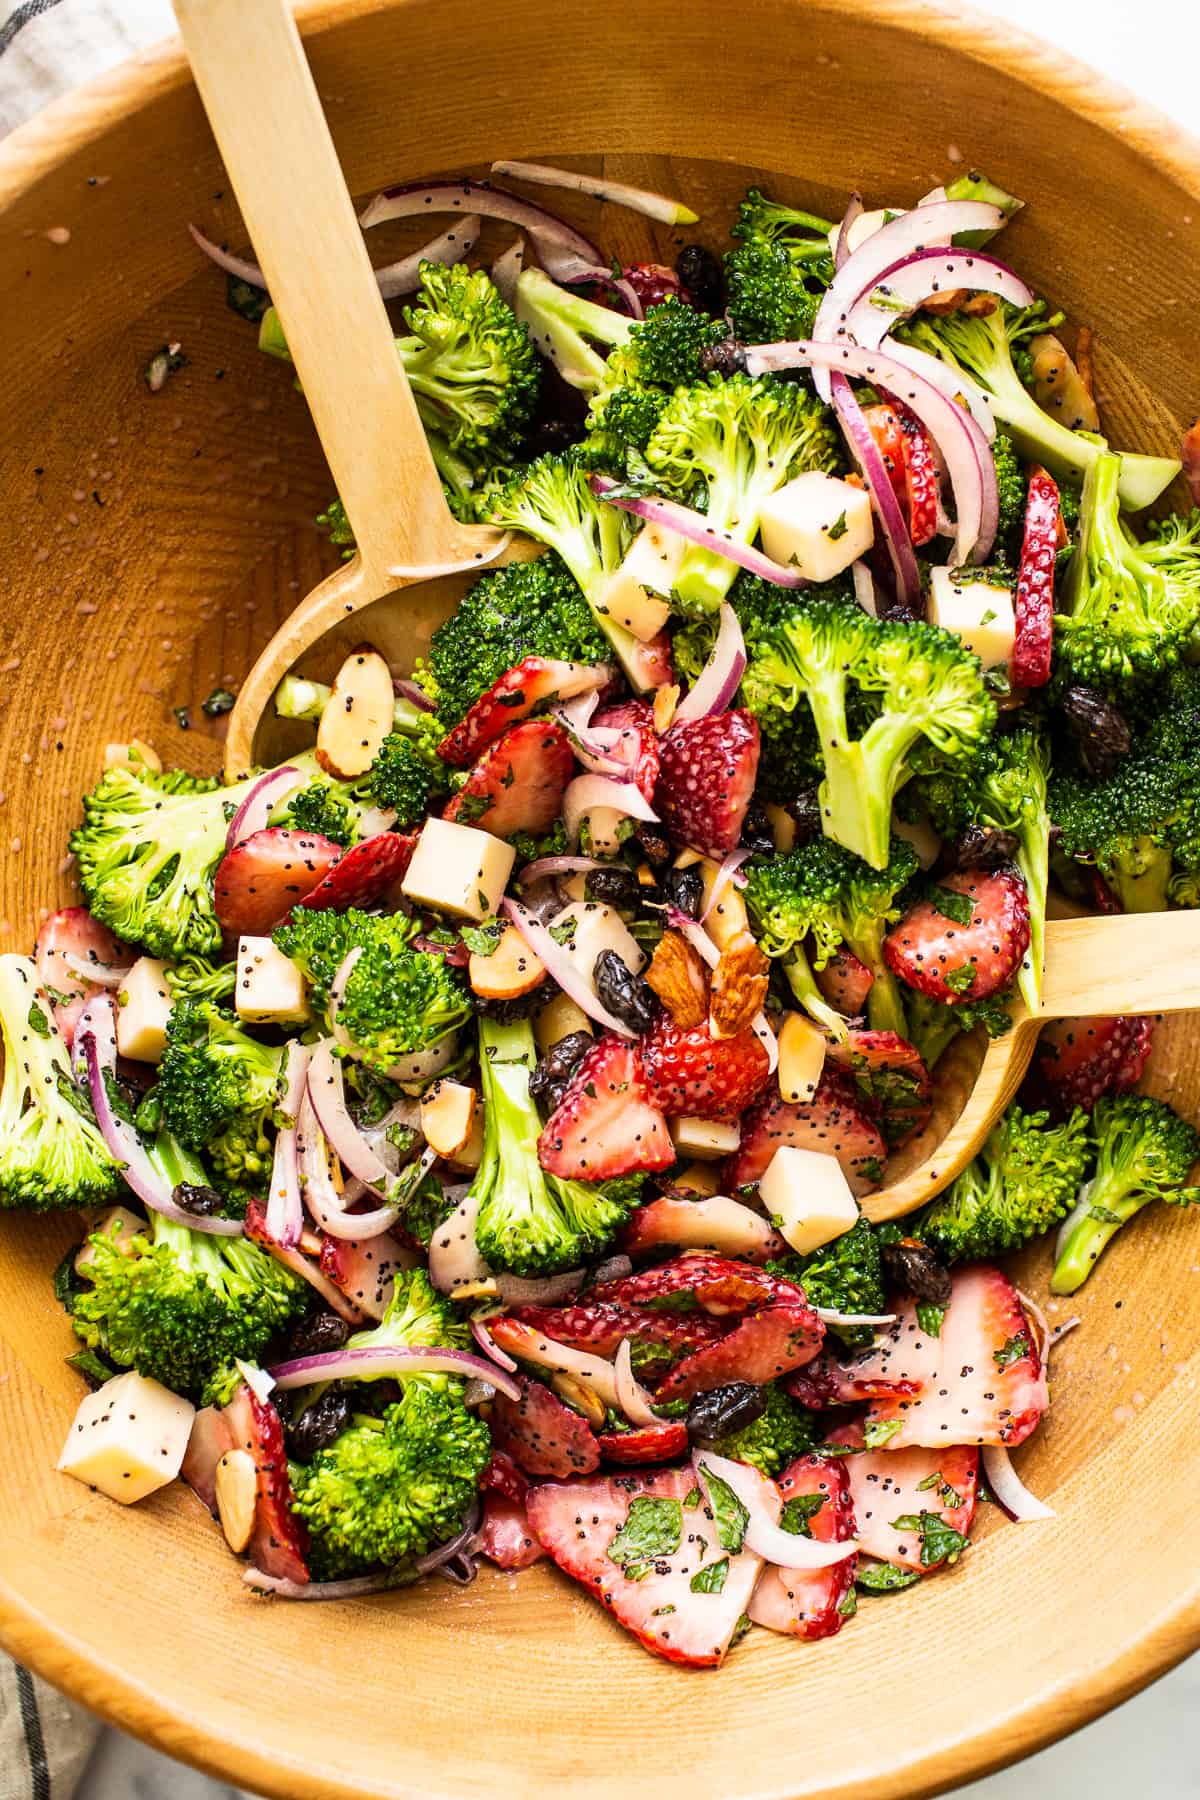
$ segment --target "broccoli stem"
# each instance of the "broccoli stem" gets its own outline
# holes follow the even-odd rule
[[[1103,1251],[1122,1227],[1157,1196],[1147,1191],[1114,1192],[1096,1179],[1084,1186],[1077,1206],[1064,1222],[1059,1234],[1056,1259],[1050,1285],[1053,1294],[1073,1295],[1087,1279]]]
[[[794,996],[804,1010],[839,1042],[846,1042],[848,1035],[848,1026],[845,1018],[825,1000],[817,985],[808,959],[803,950],[798,947],[791,951],[783,963],[784,972]]]

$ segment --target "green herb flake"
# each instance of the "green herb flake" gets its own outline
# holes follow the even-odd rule
[[[932,882],[927,889],[927,898],[939,914],[957,924],[967,926],[971,923],[974,911],[974,904],[970,896]]]
[[[699,1570],[692,1578],[689,1585],[691,1591],[695,1593],[720,1593],[724,1587],[729,1569],[729,1558],[726,1557]]]
[[[794,1495],[784,1503],[779,1522],[780,1528],[788,1532],[811,1538],[810,1522],[826,1503],[827,1495],[823,1493]]]
[[[864,1447],[868,1450],[876,1450],[884,1448],[903,1428],[903,1420],[888,1420],[886,1421],[868,1421],[864,1431]]]
[[[712,1472],[707,1465],[702,1463],[699,1468],[706,1481],[718,1537],[722,1548],[735,1554],[741,1551],[749,1518],[748,1510],[728,1483]]]
[[[473,955],[486,958],[494,954],[499,945],[504,928],[502,922],[493,918],[484,921],[479,926],[462,926],[460,934],[463,942]]]
[[[51,1035],[51,1026],[46,1014],[36,1000],[31,1003],[27,1017],[28,1024],[33,1032],[38,1036],[45,1039],[49,1039]]]
[[[923,1511],[919,1514],[902,1515],[891,1522],[893,1529],[904,1532],[918,1532],[921,1540],[920,1562],[924,1568],[945,1562],[953,1564],[969,1545],[969,1539],[946,1522],[939,1513]]]
[[[847,515],[844,510],[835,522],[825,528],[825,533],[831,541],[836,541],[845,535],[848,528]]]
[[[629,1579],[638,1580],[648,1573],[657,1559],[669,1556],[679,1549],[683,1533],[682,1505],[678,1499],[663,1499],[642,1495],[631,1500],[625,1521],[608,1545],[607,1558],[622,1568]]]
[[[227,688],[217,686],[201,704],[201,709],[209,719],[220,717],[230,712],[235,704],[235,694]]]
[[[854,1588],[850,1587],[836,1609],[840,1617],[848,1619],[855,1617],[858,1609],[857,1597]]]
[[[548,927],[549,934],[555,943],[565,946],[573,940],[576,927],[576,921],[573,917],[555,926]]]
[[[916,1309],[916,1315],[919,1328],[928,1337],[935,1338],[940,1336],[946,1313],[946,1307],[934,1303],[918,1302]]]
[[[973,987],[976,976],[976,969],[973,962],[968,962],[955,969],[942,972],[942,981],[954,994],[965,994]]]
[[[856,1587],[861,1591],[871,1594],[894,1592],[910,1587],[922,1578],[917,1571],[898,1567],[883,1561],[859,1567],[856,1577]]]
[[[1029,1356],[1031,1347],[1027,1332],[1023,1331],[1009,1338],[999,1350],[992,1353],[998,1371],[1003,1371],[1013,1363]]]
[[[691,1510],[700,1505],[702,1498],[701,1489],[697,1486],[693,1486],[684,1498],[683,1503],[684,1508]]]

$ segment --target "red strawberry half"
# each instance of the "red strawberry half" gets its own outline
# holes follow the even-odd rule
[[[595,1436],[585,1420],[542,1383],[520,1374],[521,1399],[515,1402],[499,1392],[492,1405],[490,1425],[495,1446],[507,1454],[529,1475],[564,1477],[589,1473],[598,1467],[600,1456]]]
[[[932,1515],[965,1537],[973,1521],[977,1495],[979,1453],[976,1447],[944,1444],[936,1448],[862,1450],[864,1428],[856,1421],[832,1432],[829,1441],[858,1451],[844,1458],[855,1518],[855,1533],[864,1552],[883,1561],[923,1573],[941,1565],[935,1539],[929,1543],[927,1528],[919,1522],[922,1514]]]
[[[106,990],[66,961],[68,954],[84,965],[95,965],[100,969],[128,967],[135,955],[81,905],[57,910],[41,925],[33,955],[40,985],[63,998],[52,1002],[53,1017],[68,1050],[72,1046],[76,1024],[89,999]]]
[[[364,909],[375,906],[405,875],[417,841],[417,834],[402,834],[388,831],[374,834],[344,852],[326,875],[298,904],[308,909],[345,911],[354,908]]]
[[[600,1039],[585,1055],[560,1102],[538,1138],[538,1155],[542,1168],[564,1179],[578,1178],[595,1183],[635,1171],[667,1169],[677,1158],[664,1118],[649,1092],[640,1047],[612,1034]]]
[[[247,1549],[250,1564],[266,1574],[304,1584],[310,1579],[307,1565],[308,1535],[306,1525],[293,1511],[294,1502],[280,1417],[270,1401],[260,1400],[247,1383],[242,1384],[222,1411],[232,1431],[235,1446],[247,1450],[256,1465],[257,1487],[254,1529]]]
[[[1023,543],[1015,599],[1015,637],[1009,675],[1014,686],[1029,688],[1045,686],[1051,675],[1054,601],[1054,578],[1062,517],[1059,488],[1046,470],[1036,464],[1030,471],[1024,526]]]
[[[762,1562],[749,1551],[728,1552],[721,1547],[713,1514],[698,1489],[690,1464],[682,1468],[643,1475],[631,1471],[617,1476],[541,1485],[530,1494],[527,1511],[535,1533],[558,1566],[585,1586],[642,1645],[671,1661],[696,1667],[719,1665],[750,1599]],[[699,1592],[692,1585],[702,1569],[713,1570]],[[654,1554],[638,1553],[638,1540],[651,1544]],[[775,1497],[773,1485],[758,1477]]]
[[[508,1316],[488,1322],[496,1343],[511,1355],[536,1365],[549,1366],[553,1352],[544,1362],[538,1344],[549,1342],[612,1360],[624,1339],[629,1339],[636,1355],[638,1378],[657,1380],[677,1361],[725,1335],[726,1323],[698,1312],[681,1315],[637,1306],[587,1301],[561,1308],[522,1306]]]
[[[743,708],[672,727],[661,741],[661,765],[656,800],[665,828],[675,843],[721,859],[738,844],[757,775],[760,745],[758,722]]]
[[[1154,1020],[1140,1016],[1122,1015],[1109,1017],[1074,1017],[1056,1020],[1042,1028],[1021,1098],[1029,1105],[1048,1108],[1056,1117],[1066,1117],[1076,1104],[1090,1110],[1102,1096],[1131,1091],[1143,1073],[1152,1043]]]
[[[836,1155],[853,1192],[860,1197],[879,1185],[887,1147],[882,1132],[849,1078],[838,1069],[826,1068],[812,1101],[798,1104],[785,1103],[776,1090],[769,1091],[743,1119],[740,1149],[723,1165],[722,1176],[726,1193],[758,1182],[781,1144]]]
[[[686,1255],[593,1288],[590,1299],[617,1306],[656,1306],[676,1311],[682,1317],[688,1316],[684,1301],[723,1319],[769,1304],[804,1304],[803,1292],[796,1284],[753,1265],[716,1254],[699,1253]]]
[[[880,1126],[889,1148],[899,1147],[927,1123],[931,1110],[931,1081],[923,1059],[915,1047],[893,1031],[849,1030],[844,1042],[830,1042],[826,1055],[847,1070],[867,1104],[879,1114]]]
[[[971,899],[971,921],[961,925],[940,911],[932,900],[922,899],[902,917],[885,938],[884,957],[892,972],[914,989],[947,1003],[983,1000],[1007,986],[1019,968],[1030,941],[1030,912],[1025,884],[1015,871],[1004,869],[993,871],[975,869],[950,874],[942,879],[939,886]]]
[[[344,854],[341,846],[317,834],[302,833],[271,826],[253,834],[222,857],[214,879],[214,907],[218,921],[229,936],[269,934],[296,904],[317,888]]]
[[[728,1119],[741,1114],[767,1082],[770,1073],[767,1052],[749,1027],[730,1038],[713,1039],[707,1023],[685,1029],[674,1024],[669,1016],[662,1016],[640,1042],[649,1100],[668,1116],[690,1115],[708,1119]]]
[[[574,772],[575,760],[566,731],[557,723],[530,719],[511,728],[486,750],[469,774],[466,782],[446,807],[443,817],[487,831],[502,839],[521,831],[540,835],[549,830],[561,811],[562,797]]]
[[[597,713],[591,722],[592,727],[620,730],[625,735],[611,753],[629,764],[630,776],[648,802],[653,800],[660,767],[660,742],[654,727],[652,707],[645,700],[638,700],[607,708]]]
[[[641,1427],[631,1431],[601,1433],[598,1440],[602,1456],[605,1460],[623,1465],[635,1465],[668,1461],[686,1454],[689,1442],[686,1424],[680,1419]]]
[[[786,1254],[787,1246],[760,1213],[722,1195],[711,1198],[690,1198],[683,1195],[665,1194],[637,1208],[625,1230],[622,1246],[628,1255],[639,1257],[661,1247],[714,1250],[727,1257],[760,1263]]]
[[[677,1363],[655,1391],[659,1401],[685,1399],[735,1381],[765,1385],[810,1361],[820,1350],[825,1329],[815,1312],[805,1303],[773,1305],[743,1317],[723,1338]]]
[[[824,968],[815,971],[815,979],[820,992],[830,1005],[848,1018],[863,1014],[875,978],[871,970],[848,950],[842,949],[830,958]]]
[[[930,443],[919,421],[909,408],[894,400],[895,411],[900,423],[903,439],[905,502],[912,544],[919,547],[928,544],[937,533],[938,473]]]
[[[838,1633],[846,1615],[842,1610],[853,1587],[857,1558],[852,1556],[825,1569],[784,1568],[772,1565],[763,1569],[748,1612],[752,1621],[773,1630],[814,1641]],[[851,1460],[813,1454],[796,1459],[781,1475],[777,1484],[786,1510],[789,1499],[805,1499],[816,1506],[806,1508],[805,1534],[819,1542],[841,1542],[855,1535],[855,1519],[845,1462]]]
[[[483,1496],[481,1523],[474,1542],[475,1551],[503,1570],[514,1571],[525,1569],[545,1556],[546,1552],[537,1537],[529,1520],[525,1503],[511,1498],[502,1492],[490,1491]]]
[[[612,676],[607,665],[587,665],[530,656],[507,671],[474,703],[465,716],[438,746],[438,754],[444,761],[461,768],[475,760],[484,749],[545,701],[567,698],[605,686]]]

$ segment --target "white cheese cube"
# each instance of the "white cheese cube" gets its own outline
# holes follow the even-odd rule
[[[782,1146],[775,1152],[759,1184],[759,1198],[769,1218],[792,1248],[801,1254],[808,1254],[848,1231],[859,1218],[859,1210],[838,1159],[830,1154],[792,1146]]]
[[[600,609],[643,641],[649,641],[663,628],[669,615],[668,601],[674,580],[687,547],[686,539],[655,524],[646,523],[639,532],[622,562],[605,587]]]
[[[606,806],[592,807],[581,816],[580,833],[580,847],[585,853],[601,857],[616,855],[620,851],[622,843],[621,827],[627,825],[628,815],[617,808]],[[584,890],[585,883],[580,883],[580,893]],[[567,892],[573,891],[569,882]]]
[[[132,1503],[168,1484],[178,1475],[188,1443],[195,1407],[156,1382],[131,1371],[110,1380],[82,1400],[56,1467],[123,1504]]]
[[[166,1044],[166,1026],[172,1007],[172,998],[166,978],[164,961],[142,956],[135,961],[117,993],[116,1037],[119,1053],[129,1059],[156,1063],[160,1060]]]
[[[874,535],[870,501],[866,490],[819,471],[809,471],[793,479],[763,503],[760,512],[760,528],[763,551],[775,561],[793,567],[810,581],[823,582],[834,578],[870,549]]]
[[[580,1030],[593,1035],[595,1028],[592,1021],[570,997],[560,991],[535,1013],[533,1024],[534,1033],[539,1052],[543,1054],[562,1038]]]
[[[713,1161],[734,1153],[740,1145],[740,1128],[736,1122],[711,1120],[690,1116],[682,1116],[671,1119],[669,1127],[672,1140],[680,1154],[701,1161]]]
[[[1013,593],[1009,588],[985,580],[959,579],[963,572],[947,565],[931,570],[928,610],[929,621],[955,633],[967,647],[978,655],[984,668],[989,669],[1009,662],[1012,656],[1015,636],[1015,619]]]
[[[488,832],[438,818],[429,818],[423,826],[402,885],[402,892],[414,902],[454,916],[478,922],[496,912],[516,858],[513,847]]]
[[[242,935],[238,944],[235,1008],[240,1018],[250,1024],[302,1025],[310,1016],[304,977],[299,967],[281,952],[269,937]]]
[[[584,980],[591,986],[596,959],[604,950],[613,950],[632,973],[640,973],[646,956],[614,908],[602,903],[583,901],[567,905],[549,921],[549,928]]]

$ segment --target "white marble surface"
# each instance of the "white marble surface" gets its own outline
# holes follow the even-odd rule
[[[1121,1708],[1081,1732],[1017,1766],[958,1791],[958,1800],[1126,1800],[1195,1800],[1200,1794],[1200,1660],[1197,1656]],[[1111,76],[1137,89],[1200,136],[1200,107],[1195,80],[1200,37],[1194,0],[1075,0],[984,0],[987,9],[1074,51]],[[236,1790],[201,1776],[112,1731],[102,1737],[77,1800],[240,1800]],[[147,40],[160,18],[168,17],[167,0],[129,0]]]

